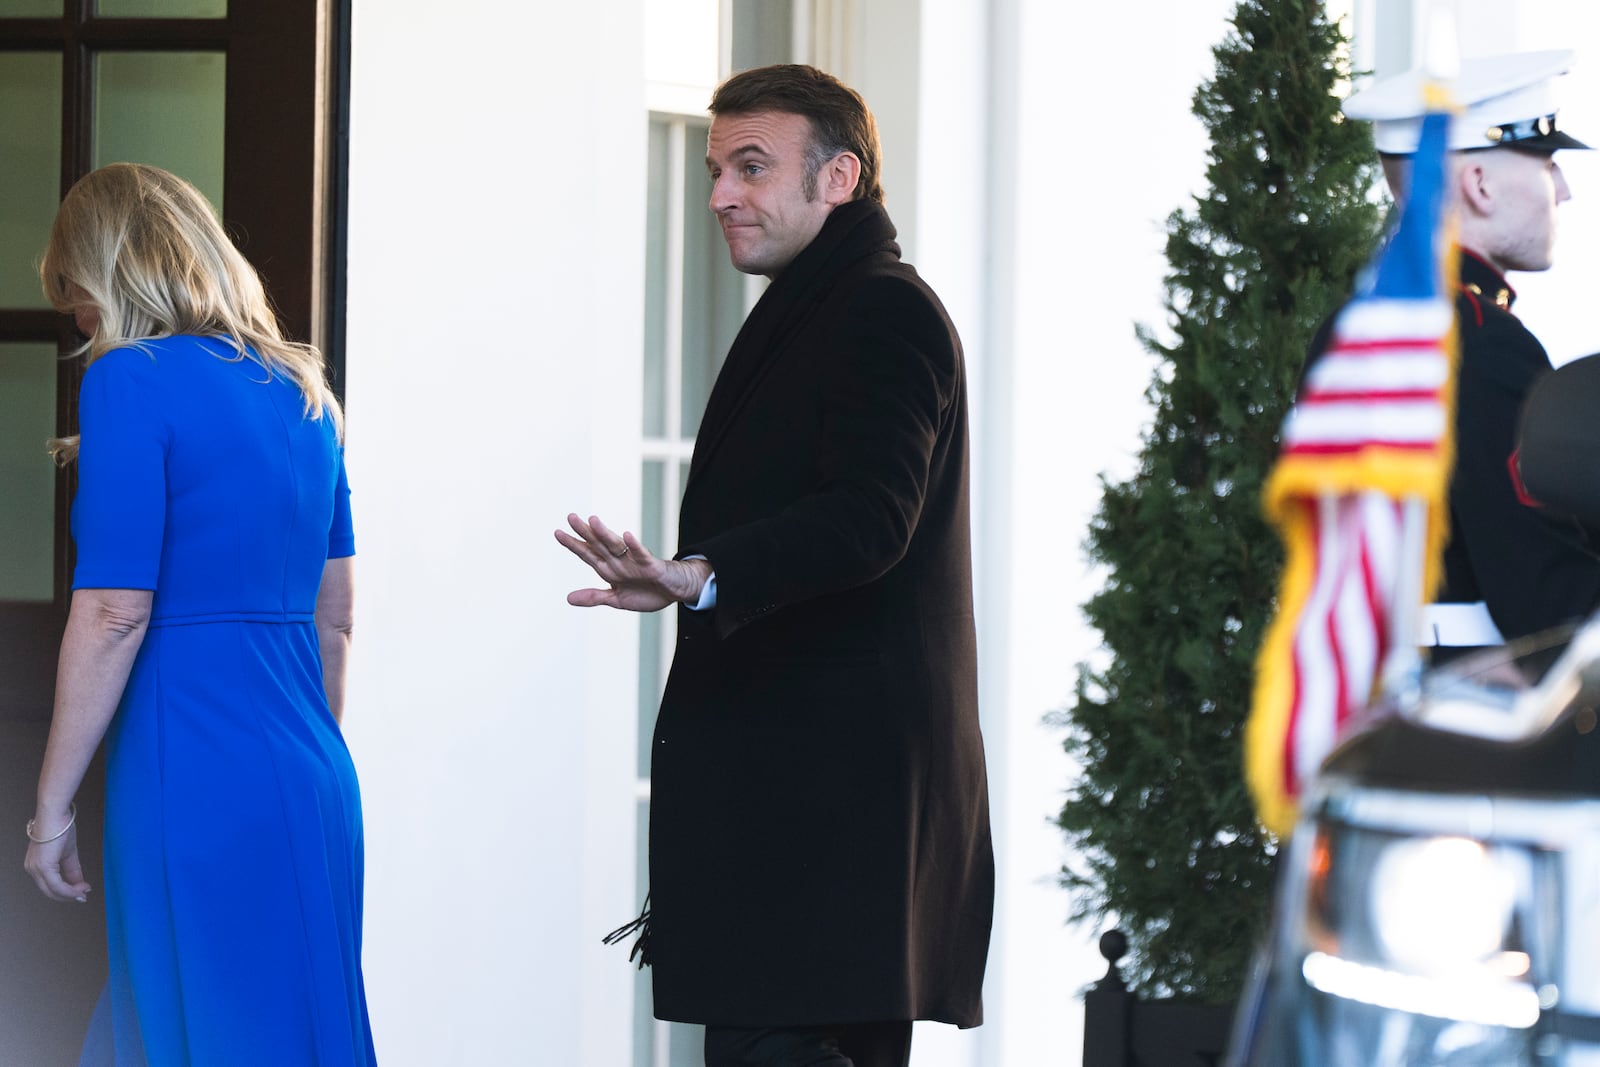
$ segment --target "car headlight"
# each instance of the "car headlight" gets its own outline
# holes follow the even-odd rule
[[[1395,1011],[1493,1027],[1524,1029],[1534,1026],[1540,1017],[1542,988],[1538,955],[1538,862],[1533,852],[1516,846],[1491,845],[1461,837],[1409,837],[1331,824],[1319,825],[1310,858],[1300,972],[1310,988],[1330,996]]]
[[[1527,973],[1527,954],[1505,949],[1512,922],[1520,871],[1519,855],[1492,851],[1479,842],[1455,837],[1430,839],[1397,841],[1382,850],[1374,867],[1368,901],[1375,936],[1386,957],[1403,969],[1419,975],[1456,974],[1461,968],[1487,964],[1498,970],[1507,965],[1517,974]],[[1514,966],[1506,957],[1520,958]]]

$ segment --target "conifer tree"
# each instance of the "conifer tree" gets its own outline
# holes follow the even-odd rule
[[[1142,326],[1137,335],[1158,362],[1147,396],[1154,410],[1134,476],[1108,483],[1087,540],[1088,555],[1107,573],[1107,585],[1085,605],[1086,617],[1103,635],[1103,659],[1080,666],[1074,705],[1063,714],[1067,749],[1081,768],[1057,820],[1078,854],[1061,875],[1073,899],[1073,918],[1120,926],[1131,944],[1124,974],[1139,991],[1223,1003],[1236,998],[1270,906],[1272,841],[1257,823],[1242,773],[1242,728],[1248,713],[1255,653],[1272,611],[1281,561],[1278,541],[1260,513],[1259,490],[1275,457],[1277,434],[1315,327],[1351,292],[1354,276],[1374,250],[1384,208],[1372,194],[1377,174],[1369,127],[1340,119],[1339,102],[1348,75],[1346,41],[1319,0],[1239,0],[1226,38],[1214,49],[1215,73],[1193,96],[1192,109],[1211,133],[1206,193],[1168,218],[1166,297],[1171,341]]]

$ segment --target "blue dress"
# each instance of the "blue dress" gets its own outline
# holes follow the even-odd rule
[[[73,587],[154,589],[152,618],[108,734],[104,893],[111,973],[84,1048],[82,1064],[151,1067],[340,1067],[375,1063],[361,973],[363,837],[359,792],[351,758],[326,701],[313,611],[325,561],[354,553],[343,458],[330,419],[307,420],[298,388],[251,361],[220,358],[231,350],[219,340],[184,336],[115,349],[88,366],[80,393],[80,483],[71,518],[78,554]]]

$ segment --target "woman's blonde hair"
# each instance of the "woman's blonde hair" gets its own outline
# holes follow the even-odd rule
[[[224,233],[208,200],[188,182],[160,168],[134,163],[113,163],[93,171],[74,184],[59,208],[40,270],[45,295],[57,310],[68,313],[87,306],[98,314],[98,324],[85,345],[76,351],[89,363],[116,347],[182,334],[226,338],[237,360],[250,359],[296,383],[304,397],[307,418],[329,417],[342,437],[344,415],[327,381],[321,353],[311,345],[285,340],[257,273]],[[77,436],[51,441],[51,450],[60,463],[70,462],[78,452]]]

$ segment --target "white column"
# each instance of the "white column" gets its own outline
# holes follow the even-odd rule
[[[631,1060],[630,967],[598,938],[633,912],[634,619],[619,613],[583,613],[563,601],[586,577],[550,535],[569,509],[636,520],[645,154],[644,0],[600,5],[511,5],[485,0],[365,5],[354,23],[348,298],[349,463],[358,542],[358,600],[347,732],[363,786],[367,833],[366,976],[379,1054],[393,1067],[504,1063],[625,1064]]]

